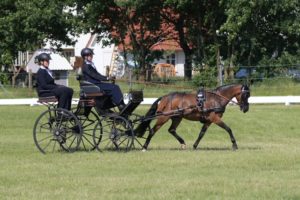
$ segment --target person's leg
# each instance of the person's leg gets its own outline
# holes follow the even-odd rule
[[[107,95],[111,96],[112,102],[116,105],[124,104],[123,97],[123,95],[118,85],[107,83],[103,83],[99,84],[100,89],[104,91],[106,95]]]
[[[53,90],[52,91],[58,99],[58,108],[63,108],[69,110],[71,109],[71,105],[73,93],[73,89],[63,86],[59,86],[61,87],[58,87]]]

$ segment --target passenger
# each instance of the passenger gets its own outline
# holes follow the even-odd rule
[[[38,63],[40,67],[37,73],[36,80],[37,78],[37,88],[38,96],[40,97],[55,96],[58,100],[58,108],[63,108],[69,110],[71,109],[71,105],[73,93],[73,89],[70,88],[65,86],[56,84],[52,75],[52,73],[48,67],[51,59],[50,55],[46,53],[42,53],[37,56]]]
[[[84,61],[83,64],[81,71],[82,70],[83,79],[94,84],[100,88],[101,90],[105,92],[105,94],[110,96],[113,104],[114,106],[118,106],[118,108],[120,112],[124,109],[125,105],[123,98],[123,95],[118,85],[106,82],[111,80],[114,81],[116,77],[111,77],[105,76],[101,74],[97,71],[95,66],[93,62],[92,63],[94,53],[92,49],[88,48],[84,48],[81,52],[81,55]]]

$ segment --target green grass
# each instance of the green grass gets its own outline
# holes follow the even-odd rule
[[[300,106],[296,105],[286,107],[281,105],[255,106],[251,105],[249,113],[244,114],[235,106],[229,106],[224,115],[224,120],[232,129],[240,148],[235,152],[231,150],[231,143],[227,133],[214,125],[209,130],[200,143],[198,150],[192,150],[192,145],[196,138],[201,127],[199,123],[184,120],[178,129],[178,133],[186,140],[187,150],[180,150],[178,142],[167,132],[170,123],[162,128],[153,138],[147,152],[133,151],[127,153],[107,152],[76,152],[72,154],[62,153],[56,153],[52,155],[42,155],[35,147],[32,136],[32,128],[37,117],[46,108],[42,106],[0,106],[0,199],[123,199],[243,199],[299,199],[300,167],[300,137],[298,125]],[[138,108],[137,113],[145,113],[148,107],[142,106]]]

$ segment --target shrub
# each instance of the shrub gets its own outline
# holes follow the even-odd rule
[[[193,76],[193,81],[192,81],[194,86],[198,87],[203,85],[204,87],[213,88],[211,87],[216,87],[218,82],[217,81],[217,71],[216,69],[211,67],[206,67],[208,68],[201,69],[198,71],[200,72]]]

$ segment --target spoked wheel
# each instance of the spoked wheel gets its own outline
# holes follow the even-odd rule
[[[110,115],[105,115],[95,127],[93,135],[94,143],[96,147],[99,151],[108,150],[115,150],[127,152],[128,151],[132,149],[134,139],[134,135],[131,124],[123,117],[117,115],[109,114]]]
[[[81,141],[82,131],[81,125],[79,121],[73,113],[64,109],[59,108],[55,109],[50,109],[42,113],[38,118],[35,123],[33,131],[33,135],[34,141],[37,147],[41,152],[45,154],[47,153],[51,153],[62,150],[68,152],[73,152],[77,150],[79,146]]]
[[[94,127],[99,123],[99,118],[95,112],[91,110],[88,116],[82,115],[76,115],[76,116],[79,121],[81,125],[83,134],[82,133],[81,143],[79,149],[81,149],[85,151],[91,151],[95,149],[96,148],[94,144],[93,137],[93,133]]]
[[[141,124],[141,122],[142,116],[132,113],[129,117],[129,121],[131,122],[134,132],[135,136],[133,146],[134,149],[138,149],[139,150],[143,149],[143,146],[147,138],[147,134],[149,134],[151,129],[150,126],[147,126],[145,133],[143,133],[135,132],[137,127]]]

